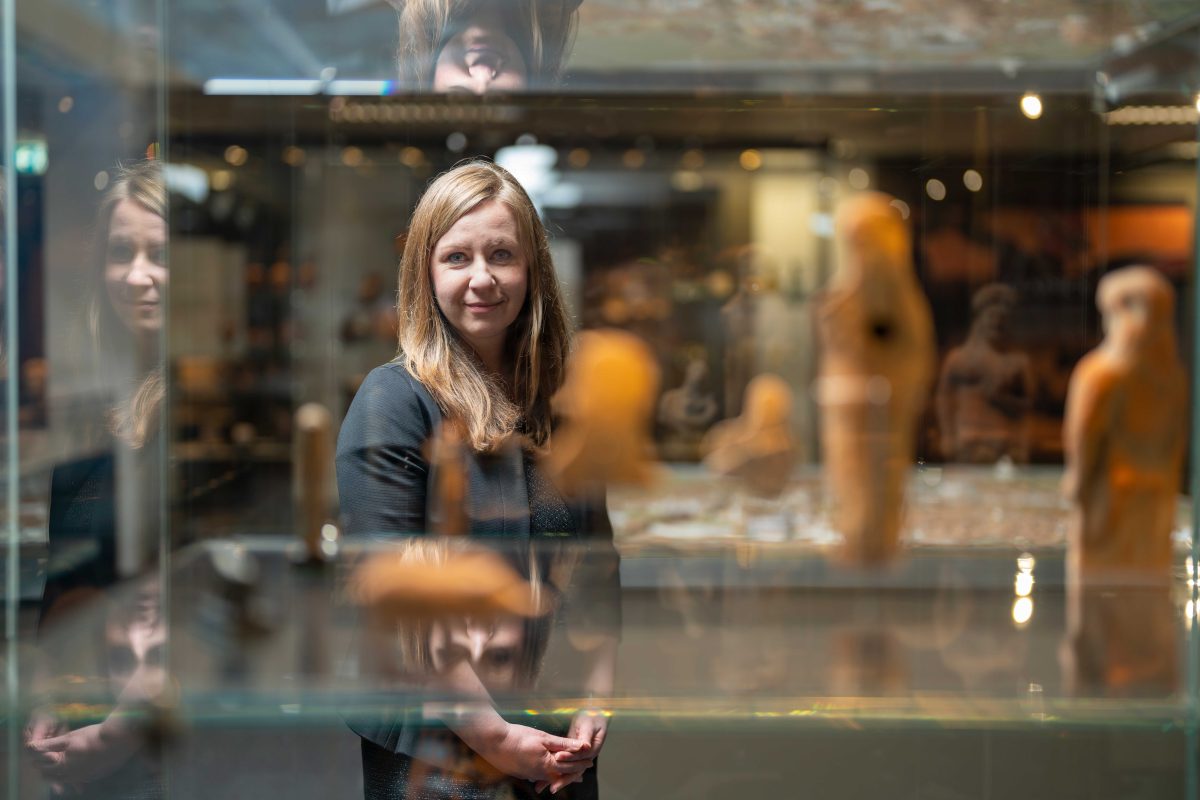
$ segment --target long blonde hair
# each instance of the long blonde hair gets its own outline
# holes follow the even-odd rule
[[[469,161],[437,177],[426,190],[413,213],[399,269],[399,361],[428,389],[447,418],[461,423],[471,448],[477,452],[493,451],[520,427],[536,446],[544,446],[550,438],[550,399],[562,384],[570,340],[569,325],[544,226],[526,192],[510,173],[489,161]],[[429,267],[434,246],[459,219],[486,201],[501,201],[513,214],[528,271],[527,294],[520,313],[507,332],[506,349],[513,370],[511,392],[482,366],[472,350],[459,338],[436,304]]]
[[[112,217],[117,205],[126,200],[131,200],[165,220],[168,212],[168,197],[160,162],[148,159],[118,165],[98,208],[92,243],[91,291],[86,314],[87,327],[94,344],[118,342],[118,348],[127,343],[132,351],[137,348],[132,336],[114,312],[105,287],[105,270]],[[141,376],[131,394],[108,411],[109,426],[113,434],[134,449],[141,448],[158,428],[160,408],[167,392],[161,365],[155,364]]]
[[[397,66],[402,87],[411,90],[428,90],[432,86],[434,67],[441,49],[463,21],[471,17],[480,6],[486,3],[504,2],[506,14],[512,19],[507,29],[527,62],[529,85],[541,88],[552,87],[560,81],[567,57],[573,44],[581,0],[389,0],[397,11],[399,27]]]

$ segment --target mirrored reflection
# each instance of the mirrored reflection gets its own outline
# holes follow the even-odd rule
[[[112,399],[78,427],[87,437],[82,457],[54,465],[50,478],[46,577],[41,599],[33,677],[40,699],[25,728],[25,751],[52,793],[61,796],[161,796],[162,790],[161,747],[166,736],[167,632],[158,566],[163,474],[161,419],[165,393],[161,349],[169,275],[167,264],[167,190],[158,161],[139,161],[111,169],[97,213],[85,313],[91,357],[103,365],[104,384]]]
[[[399,86],[402,91],[473,95],[552,90],[560,81],[575,36],[580,0],[389,0],[397,11],[399,30],[397,57]]]
[[[568,796],[593,796],[597,789],[595,763],[606,737],[610,712],[605,704],[613,689],[617,638],[610,593],[601,585],[589,584],[589,551],[576,548],[473,544],[460,537],[409,540],[372,556],[355,569],[349,586],[352,598],[365,609],[362,665],[378,690],[413,699],[406,706],[350,717],[350,727],[362,737],[363,767],[367,796],[389,796],[397,791],[418,792],[459,791],[470,795],[508,790],[523,796],[533,784],[569,788]],[[574,699],[548,709],[537,698],[551,640],[557,637],[560,650],[546,678]]]

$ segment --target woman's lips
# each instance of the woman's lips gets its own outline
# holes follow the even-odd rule
[[[468,310],[474,313],[485,313],[498,307],[502,301],[498,301],[493,303],[468,303],[464,304]]]

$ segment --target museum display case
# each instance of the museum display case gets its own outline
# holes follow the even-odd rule
[[[1200,9],[1177,0],[939,0],[815,3],[784,0],[0,0],[3,209],[4,693],[0,769],[6,797],[354,797],[401,762],[411,797],[524,797],[543,789],[473,735],[488,720],[541,737],[591,734],[598,762],[565,796],[730,798],[742,794],[929,797],[1194,797],[1200,794],[1200,539],[1196,526],[1197,200],[1200,176]],[[397,265],[419,235],[413,209],[435,176],[480,157],[516,177],[542,221],[576,344],[553,402],[554,434],[538,448],[506,443],[476,464],[469,431],[443,424],[403,454],[356,446],[346,420],[421,309],[397,300]],[[415,474],[422,487],[419,531],[381,523],[347,496],[347,452],[362,452],[371,478]],[[507,510],[600,486],[607,502],[557,500],[574,526],[509,534]],[[521,478],[517,497],[479,494],[508,469]]]

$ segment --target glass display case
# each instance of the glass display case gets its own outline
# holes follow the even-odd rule
[[[0,773],[6,797],[532,797],[735,797],[741,795],[1189,798],[1200,794],[1200,640],[1197,579],[1195,387],[1200,10],[1187,1],[747,0],[0,0],[3,199],[4,692]],[[514,411],[504,443],[488,451],[458,437],[454,407],[490,415],[492,399],[452,407],[397,343],[427,317],[484,373],[486,357],[439,290],[437,253],[458,215],[423,247],[418,202],[437,176],[474,159],[496,164],[519,183],[546,232],[552,280],[525,263],[515,324],[542,313],[556,280],[576,344],[565,366],[544,355],[555,398]],[[472,397],[519,396],[525,350]],[[373,445],[384,425],[423,430],[410,448]],[[419,484],[416,518],[383,520]],[[405,289],[410,258],[422,277]]]

